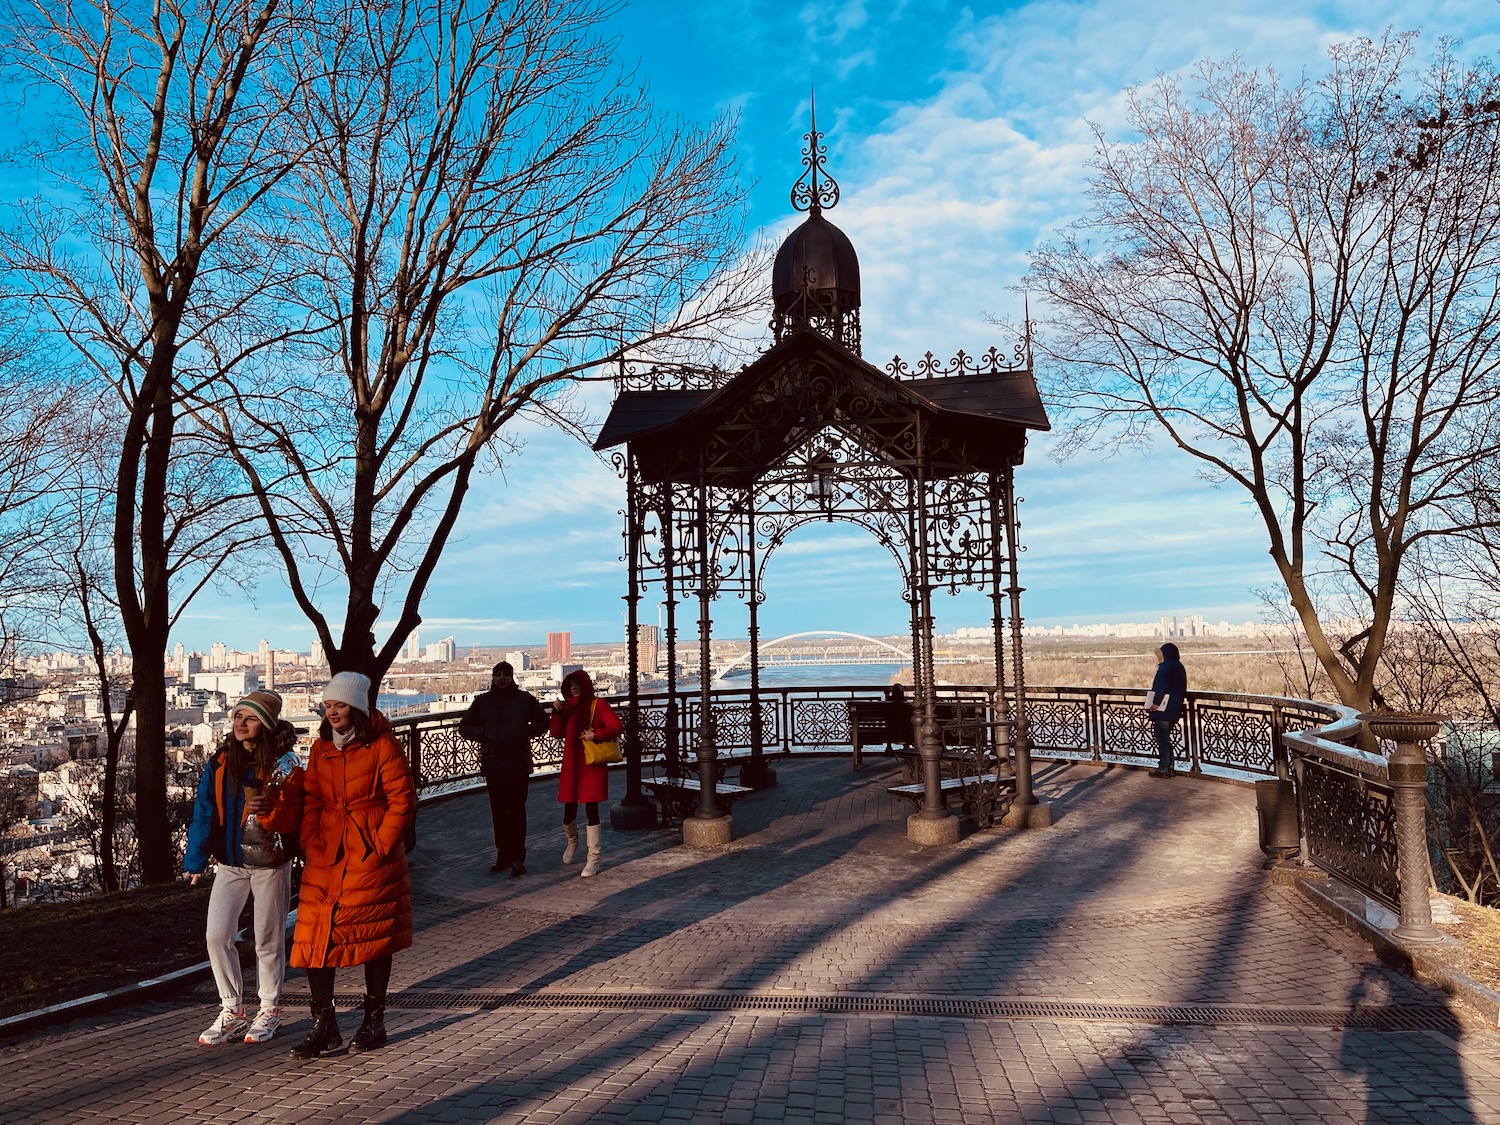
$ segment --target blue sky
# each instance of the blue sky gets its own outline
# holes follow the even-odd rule
[[[873,361],[1010,345],[985,315],[1019,316],[1027,254],[1077,215],[1091,146],[1090,120],[1119,136],[1123,89],[1231,52],[1290,74],[1320,71],[1328,44],[1390,28],[1419,28],[1427,48],[1443,35],[1464,40],[1464,56],[1500,53],[1500,5],[1493,0],[1224,1],[1211,5],[1183,0],[1044,0],[1032,3],[797,3],[733,0],[707,5],[641,0],[614,18],[620,55],[665,109],[698,119],[727,110],[740,114],[740,158],[754,186],[752,224],[778,240],[801,219],[790,208],[812,83],[842,201],[829,217],[853,239],[862,264],[865,357]],[[1170,451],[1054,461],[1047,437],[1034,439],[1021,471],[1024,613],[1035,624],[1143,619],[1192,613],[1240,622],[1259,616],[1254,590],[1275,581],[1258,521],[1237,493],[1201,482],[1187,457]],[[488,645],[538,643],[548,630],[570,630],[579,641],[609,640],[623,633],[625,579],[619,531],[623,490],[610,469],[569,438],[533,427],[503,473],[480,481],[424,603],[422,637]],[[855,527],[836,523],[797,531],[770,562],[762,621],[766,637],[815,627],[885,634],[906,631],[895,562]],[[208,591],[189,609],[173,639],[201,649],[217,640],[248,649],[264,637],[281,646],[305,650],[313,634],[270,571],[254,593]],[[940,630],[988,622],[987,599],[943,596],[936,607]],[[551,509],[559,488],[586,499],[571,529],[559,533]],[[731,598],[715,614],[719,635],[743,634],[744,606]],[[602,387],[587,399],[597,426],[609,407]]]

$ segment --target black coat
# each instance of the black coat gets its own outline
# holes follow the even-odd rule
[[[529,739],[548,730],[549,720],[540,703],[529,693],[516,688],[492,689],[476,697],[458,725],[460,735],[480,743],[480,772],[487,777],[525,778],[533,771]]]

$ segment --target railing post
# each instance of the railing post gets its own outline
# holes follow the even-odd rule
[[[1425,943],[1442,941],[1443,935],[1433,926],[1429,896],[1430,872],[1426,825],[1427,764],[1424,744],[1438,733],[1442,721],[1436,716],[1376,712],[1359,716],[1373,737],[1395,741],[1396,749],[1389,757],[1388,772],[1395,807],[1397,859],[1400,888],[1400,923],[1392,933],[1406,941]]]
[[[1099,691],[1095,689],[1086,689],[1086,723],[1088,730],[1086,736],[1089,739],[1093,762],[1102,762],[1105,746],[1105,729],[1103,709]]]
[[[1185,720],[1182,725],[1184,736],[1185,748],[1188,752],[1190,776],[1201,777],[1203,773],[1201,757],[1202,743],[1199,711],[1196,699],[1188,692],[1184,700],[1184,710]]]
[[[1309,867],[1313,866],[1309,836],[1309,824],[1306,800],[1306,763],[1301,754],[1291,756],[1292,771],[1294,776],[1295,796],[1298,811],[1299,837],[1298,866]]]
[[[790,754],[792,747],[792,739],[793,713],[794,705],[790,689],[784,687],[779,690],[779,701],[778,705],[781,712],[781,723],[782,747],[784,752]]]
[[[423,783],[421,746],[422,748],[421,722],[413,722],[408,725],[408,761],[415,788],[419,793]],[[404,833],[404,844],[406,851],[410,852],[416,845],[416,820],[414,816],[408,824]]]

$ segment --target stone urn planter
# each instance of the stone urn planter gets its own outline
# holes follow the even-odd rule
[[[1399,743],[1425,742],[1434,738],[1442,727],[1442,717],[1432,714],[1389,711],[1377,711],[1359,714],[1358,718],[1373,735],[1383,740]]]

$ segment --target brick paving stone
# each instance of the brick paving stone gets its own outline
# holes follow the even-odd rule
[[[835,760],[778,762],[781,786],[736,804],[736,840],[725,848],[690,852],[673,832],[605,833],[605,871],[585,882],[557,862],[556,795],[544,779],[531,792],[532,872],[522,881],[488,876],[487,808],[482,794],[448,799],[424,812],[421,843],[412,858],[416,946],[395,958],[389,1046],[377,1052],[290,1066],[277,1042],[270,1084],[265,1050],[198,1048],[192,1040],[214,997],[200,984],[171,997],[0,1041],[0,1122],[220,1121],[227,1098],[238,1116],[290,1122],[656,1122],[675,1120],[919,1123],[1018,1121],[1145,1125],[1399,1121],[1500,1123],[1500,1037],[1464,1016],[1461,1036],[1304,1025],[1183,1025],[1056,1019],[966,1019],[902,1011],[902,1000],[1043,1000],[1098,1004],[1239,1004],[1258,1010],[1404,1005],[1444,1009],[1444,997],[1386,967],[1292,891],[1268,885],[1257,846],[1252,791],[1191,779],[1164,790],[1138,772],[1083,764],[1043,767],[1037,789],[1055,802],[1053,830],[977,833],[946,849],[916,849],[904,840],[905,808],[883,795],[890,769]],[[723,992],[883,998],[894,1007],[878,1012],[729,1009],[402,1007],[400,993],[459,990],[637,994]],[[285,1046],[306,1032],[305,981],[292,975],[293,1011]],[[340,992],[358,988],[357,974],[344,972]]]

